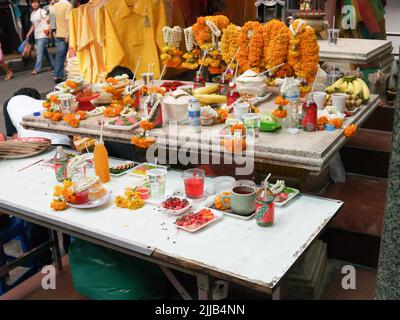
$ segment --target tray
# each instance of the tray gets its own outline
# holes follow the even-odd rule
[[[111,172],[110,170],[110,175],[114,177],[118,177],[123,175],[127,173],[128,171],[133,169],[135,166],[131,167],[133,168],[129,168],[125,170],[120,173],[116,174],[115,173],[111,173]],[[136,164],[135,162],[131,161],[125,161],[127,162],[123,162],[119,164],[109,168],[111,171],[111,169],[120,165],[127,164]]]
[[[217,221],[221,220],[224,214],[222,212],[211,209],[213,211],[214,215],[214,219],[196,228],[188,228],[184,226],[180,226],[176,225],[177,228],[180,229],[184,230],[188,232],[192,233],[196,232]],[[196,210],[196,212],[200,211],[202,208],[198,209],[200,210]]]

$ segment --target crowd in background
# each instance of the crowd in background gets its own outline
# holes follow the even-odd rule
[[[71,9],[89,1],[85,0],[0,0],[0,66],[5,70],[6,74],[5,80],[9,80],[13,77],[13,73],[5,61],[5,54],[19,51],[24,59],[30,59],[32,48],[35,48],[36,58],[32,75],[40,73],[42,69],[44,58],[46,58],[51,69],[54,80],[57,83],[64,81],[64,64],[67,56],[68,48],[68,19]],[[55,56],[47,49],[52,46],[56,46]]]

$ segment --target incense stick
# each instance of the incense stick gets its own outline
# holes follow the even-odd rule
[[[231,65],[235,59],[240,49],[240,47],[238,47],[238,48],[230,62],[227,67],[224,73],[223,74],[224,79],[226,75],[226,74],[230,68]]]
[[[159,80],[163,80],[162,79],[164,75],[165,70],[166,72],[166,67],[167,67],[165,64],[160,75]]]
[[[287,63],[282,63],[269,69],[261,73],[258,74],[260,75],[264,75],[264,74],[274,70],[286,64]]]
[[[136,77],[139,66],[141,62],[141,56],[140,56],[137,62],[133,78],[134,81],[136,81]]]

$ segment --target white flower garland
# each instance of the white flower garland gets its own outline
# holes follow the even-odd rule
[[[172,28],[168,26],[166,26],[162,29],[164,41],[168,46],[176,47],[174,48],[179,48],[181,40],[182,40],[182,29],[178,26],[176,26]]]
[[[221,35],[221,30],[219,30],[215,23],[210,20],[206,20],[206,24],[210,29],[211,30],[212,46],[215,47],[213,48],[218,47],[218,39]]]
[[[192,51],[196,43],[195,42],[194,33],[192,29],[192,27],[187,27],[189,28],[185,28],[184,31],[185,43],[187,51]]]

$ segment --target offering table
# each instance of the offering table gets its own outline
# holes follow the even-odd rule
[[[287,170],[300,172],[299,184],[302,189],[306,189],[308,174],[318,175],[327,168],[330,160],[336,155],[346,142],[347,138],[343,135],[343,130],[308,132],[301,131],[297,134],[291,134],[281,129],[275,132],[260,132],[259,136],[255,138],[254,147],[254,158],[256,171],[266,172],[270,171],[275,172],[282,177]],[[193,146],[199,153],[212,154],[221,154],[221,148],[219,144],[210,142],[220,139],[219,133],[223,128],[222,124],[202,127],[200,144],[186,140],[200,138],[200,134],[193,132],[191,127],[186,125],[176,125],[177,131],[173,130],[169,123],[161,128],[151,130],[150,134],[156,136],[161,148],[169,148],[169,142],[174,141],[174,148]],[[56,123],[43,118],[30,115],[24,117],[22,124],[26,129],[45,131],[71,135],[78,135],[99,138],[100,128],[98,123],[102,116],[95,117],[82,121],[78,128],[73,128],[63,121]],[[363,105],[353,116],[346,118],[344,125],[355,124],[360,127],[373,113],[379,105],[379,99],[378,95],[372,95],[367,105]],[[109,141],[129,143],[134,132],[118,130],[111,130],[104,128],[103,139]],[[275,107],[274,102],[270,101],[259,105],[261,112],[272,111]],[[161,165],[165,159],[159,158],[158,160]]]
[[[53,187],[57,183],[52,168],[38,164],[25,168],[41,159],[49,159],[54,156],[54,150],[28,159],[8,160],[0,162],[0,174],[4,180],[13,182],[0,184],[0,211],[49,228],[158,264],[186,299],[192,298],[177,281],[170,269],[181,271],[196,276],[199,289],[199,298],[212,298],[213,279],[220,279],[258,290],[279,297],[279,283],[286,273],[318,236],[343,205],[341,201],[327,199],[301,194],[288,205],[275,210],[275,224],[267,228],[259,227],[254,220],[243,220],[225,216],[220,220],[193,234],[177,229],[174,223],[176,218],[161,211],[151,204],[146,204],[143,208],[133,211],[118,208],[111,202],[101,207],[88,210],[70,208],[62,212],[55,212],[50,207]],[[113,196],[120,194],[125,188],[133,185],[139,179],[129,174],[119,177],[112,177],[110,182],[105,185],[106,189],[113,192]],[[182,186],[181,172],[169,170],[167,178],[166,195]],[[121,160],[111,159],[110,165],[121,164]],[[197,202],[194,207],[202,207],[205,202]],[[212,182],[211,178],[206,178],[206,185]]]

